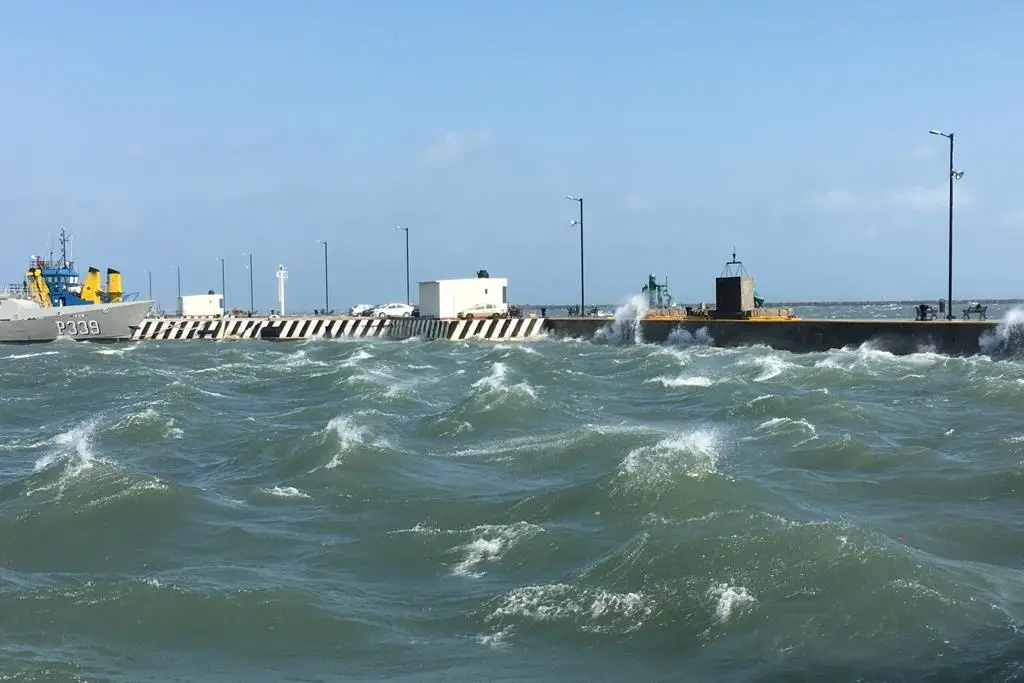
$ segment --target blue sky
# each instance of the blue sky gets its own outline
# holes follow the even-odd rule
[[[13,0],[0,4],[0,264],[7,281],[20,281],[29,255],[40,253],[62,224],[74,232],[78,265],[121,268],[129,289],[146,293],[146,269],[154,272],[154,294],[172,309],[178,263],[186,293],[220,288],[220,256],[226,257],[228,305],[248,305],[248,279],[243,252],[254,252],[257,306],[272,306],[276,264],[289,267],[288,306],[309,309],[323,304],[322,250],[316,239],[329,240],[331,307],[405,299],[404,241],[394,224],[410,226],[413,281],[471,275],[479,268],[510,278],[510,298],[519,302],[572,302],[578,298],[579,239],[567,193],[584,196],[588,299],[615,303],[638,291],[649,272],[667,276],[678,299],[707,301],[733,245],[768,299],[938,298],[946,293],[946,142],[928,129],[955,130],[958,167],[967,171],[957,188],[954,298],[1024,296],[1017,264],[996,254],[1024,253],[1024,200],[1017,171],[1024,147],[1018,128],[1024,97],[1022,82],[1024,3],[931,1],[621,2],[562,0],[218,2]]]

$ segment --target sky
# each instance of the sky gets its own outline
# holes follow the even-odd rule
[[[275,267],[288,268],[287,308],[306,311],[324,305],[323,239],[327,244],[331,308],[405,300],[405,236],[395,225],[409,227],[413,300],[418,281],[471,276],[480,268],[508,279],[512,303],[573,303],[580,297],[580,232],[569,194],[583,197],[587,302],[619,303],[636,294],[652,272],[683,302],[713,301],[714,285],[734,247],[762,296],[770,300],[937,299],[946,295],[949,143],[929,129],[955,132],[955,165],[966,172],[955,186],[954,299],[1024,297],[1024,283],[1010,253],[1024,253],[1024,197],[1016,171],[1024,146],[1017,129],[1024,103],[1023,3],[903,0],[738,2],[734,1],[473,0],[135,1],[6,0],[0,6],[0,281],[20,283],[30,256],[47,252],[61,226],[73,233],[77,266],[121,269],[127,290],[148,296],[148,276],[163,308],[173,311],[178,266],[185,294],[221,289],[221,257],[225,261],[227,306],[249,306],[248,252],[253,254],[255,304],[265,310],[276,305]]]

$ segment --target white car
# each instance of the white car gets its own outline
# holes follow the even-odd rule
[[[370,310],[367,314],[376,317],[408,317],[412,316],[414,310],[414,306],[404,303],[389,303],[377,306]]]
[[[353,316],[358,316],[362,315],[367,311],[374,307],[369,304],[358,304],[351,307],[348,312],[348,315]]]
[[[470,307],[458,313],[458,318],[462,319],[485,318],[498,318],[507,316],[509,308],[507,303],[496,304],[488,303],[481,303]]]

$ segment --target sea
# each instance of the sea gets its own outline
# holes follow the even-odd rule
[[[1013,354],[952,357],[926,351],[898,357],[869,345],[798,355],[765,347],[717,348],[706,334],[658,345],[607,334],[598,339],[513,342],[388,341],[63,343],[0,347],[0,680],[62,683],[327,681],[566,682],[617,681],[1017,681],[1024,676],[1024,362]],[[909,307],[834,307],[797,313],[839,317],[908,317]],[[992,307],[988,317],[1021,321],[1024,311]]]

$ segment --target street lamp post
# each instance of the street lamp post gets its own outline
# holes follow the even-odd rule
[[[323,245],[324,255],[324,276],[325,298],[325,313],[330,312],[329,299],[328,274],[328,242],[325,240],[317,240],[317,243]]]
[[[222,276],[222,313],[227,311],[226,300],[226,288],[225,265],[225,259],[222,257],[217,257],[221,264]]]
[[[410,287],[409,249],[409,228],[395,225],[396,230],[401,230],[405,232],[405,252],[406,274],[406,284],[407,304],[411,304]]]
[[[248,268],[250,275],[250,315],[255,312],[254,303],[253,269],[252,252],[248,253],[243,253],[242,256],[248,256]]]
[[[566,195],[566,199],[579,203],[579,218],[571,221],[569,225],[573,226],[578,225],[580,229],[580,286],[581,290],[580,309],[579,313],[581,317],[586,315],[584,306],[585,296],[584,257],[583,209],[583,198],[569,195]]]
[[[962,178],[965,172],[954,170],[954,132],[946,133],[936,130],[930,130],[931,134],[947,138],[949,142],[949,168],[948,187],[949,191],[948,212],[948,281],[947,304],[947,320],[954,319],[953,310],[952,288],[953,270],[953,200],[954,192],[953,188],[954,180]]]
[[[180,265],[176,265],[177,275],[177,286],[178,308],[178,315],[182,315],[181,300],[181,278]]]

